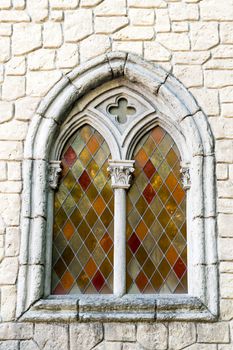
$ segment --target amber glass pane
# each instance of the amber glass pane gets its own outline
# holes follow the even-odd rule
[[[177,148],[172,138],[161,127],[156,127],[141,139],[134,152],[135,165],[136,169],[135,171],[134,182],[128,194],[127,217],[127,293],[187,293],[187,252],[185,210],[185,193],[181,186],[180,171],[180,156]]]
[[[109,148],[101,135],[95,130],[89,126],[85,126],[76,132],[66,145],[61,157],[63,170],[59,188],[55,195],[55,207],[54,220],[52,274],[52,294],[76,294],[112,293],[113,269],[113,193],[107,171],[108,160],[110,156]]]

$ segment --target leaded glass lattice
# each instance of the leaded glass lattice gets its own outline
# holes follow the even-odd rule
[[[52,294],[79,294],[112,293],[113,287],[113,217],[114,204],[113,193],[107,170],[110,151],[103,137],[92,127],[85,125],[74,134],[66,145],[61,158],[63,171],[58,191],[55,194],[52,271]]]
[[[179,152],[173,140],[168,133],[161,128],[157,126],[143,137],[138,144],[134,152],[135,166],[134,181],[132,186],[128,193],[127,204],[127,292],[132,294],[139,293],[187,293],[187,250],[185,208],[186,204],[185,193],[181,186],[180,165],[180,157]]]

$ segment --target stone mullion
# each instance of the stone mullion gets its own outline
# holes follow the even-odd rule
[[[123,296],[126,292],[126,192],[130,187],[132,176],[131,174],[134,170],[133,165],[135,161],[109,161],[109,170],[111,174],[112,183],[112,187],[114,190],[114,284],[113,288],[114,294],[119,297]]]

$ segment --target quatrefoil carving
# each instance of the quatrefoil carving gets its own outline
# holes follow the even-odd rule
[[[136,109],[133,106],[129,105],[128,101],[125,97],[122,97],[118,98],[115,104],[111,104],[108,108],[108,112],[115,117],[115,119],[118,123],[122,124],[126,123],[128,119],[127,116],[133,115],[136,113]]]

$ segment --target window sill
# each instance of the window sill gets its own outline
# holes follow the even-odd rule
[[[129,295],[119,298],[110,295],[102,296],[98,296],[66,297],[50,297],[46,299],[42,299],[34,304],[31,308],[20,317],[20,321],[37,322],[90,322],[94,321],[107,322],[112,322],[116,321],[120,322],[163,321],[212,321],[216,320],[216,316],[212,314],[198,298],[185,295],[167,296],[143,296]]]

